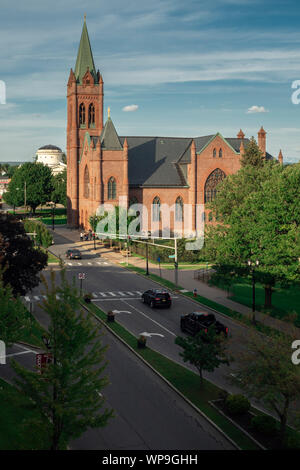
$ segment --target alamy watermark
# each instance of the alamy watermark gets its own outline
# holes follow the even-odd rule
[[[0,104],[6,104],[6,85],[4,81],[0,80]]]
[[[180,205],[156,204],[152,204],[150,211],[145,205],[138,203],[133,204],[127,209],[127,197],[119,197],[118,212],[114,205],[108,203],[102,204],[97,208],[96,215],[102,218],[97,224],[96,231],[97,235],[104,236],[108,238],[133,239],[152,239],[156,238],[161,239],[186,239],[185,250],[202,250],[204,243],[204,229],[205,219],[204,204],[184,204]]]
[[[0,340],[0,365],[5,365],[6,363],[6,345],[4,341]]]
[[[299,365],[300,363],[300,340],[294,340],[291,346],[292,349],[295,349],[291,357],[292,363],[295,365]]]

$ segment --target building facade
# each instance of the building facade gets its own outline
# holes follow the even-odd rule
[[[109,115],[107,121],[103,123],[103,79],[99,71],[95,67],[85,20],[84,22],[75,69],[70,71],[67,89],[67,172],[68,225],[89,228],[89,217],[95,214],[98,207],[103,204],[119,205],[120,197],[126,205],[136,202],[141,203],[147,210],[145,226],[156,220],[159,229],[163,229],[160,213],[163,204],[174,206],[174,217],[168,222],[172,231],[177,221],[182,220],[182,209],[187,204],[191,208],[192,229],[195,230],[196,212],[196,205],[204,205],[215,197],[217,184],[227,176],[239,170],[241,156],[249,141],[241,130],[235,138],[225,138],[219,133],[206,136],[186,138],[128,136],[119,136]],[[258,133],[258,144],[266,159],[271,157],[266,150],[266,133],[262,127]],[[209,212],[205,208],[203,216],[208,222],[212,222]]]
[[[39,148],[36,153],[36,162],[41,163],[47,166],[51,169],[53,176],[63,172],[66,168],[66,164],[62,162],[63,153],[61,149],[54,145],[50,144]]]

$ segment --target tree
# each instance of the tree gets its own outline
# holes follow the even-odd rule
[[[85,315],[80,304],[80,297],[74,283],[70,285],[66,280],[65,272],[61,271],[60,287],[55,285],[55,273],[52,272],[50,286],[45,281],[46,297],[41,306],[50,319],[50,323],[46,340],[51,349],[52,361],[43,369],[42,374],[26,369],[14,361],[13,367],[18,376],[16,382],[23,395],[29,397],[40,414],[40,422],[35,424],[47,430],[51,441],[51,450],[63,449],[71,439],[77,438],[90,427],[95,428],[105,425],[113,413],[109,409],[102,410],[104,399],[101,393],[102,389],[108,384],[108,380],[103,374],[106,365],[104,361],[106,347],[102,346],[98,329],[89,317]]]
[[[265,160],[263,154],[260,150],[254,138],[255,137],[251,137],[250,141],[245,150],[244,153],[241,158],[241,166],[244,167],[249,165],[250,166],[261,168],[264,166]]]
[[[212,205],[214,210],[222,214],[222,222],[208,229],[206,235],[206,246],[215,262],[217,275],[223,277],[229,274],[246,276],[250,274],[247,262],[259,260],[259,266],[255,270],[255,277],[257,281],[262,283],[265,289],[265,308],[271,307],[272,293],[276,283],[284,286],[299,281],[300,277],[299,255],[300,257],[299,242],[300,210],[298,199],[300,184],[300,164],[294,165],[284,168],[280,165],[266,164],[263,169],[245,167],[223,184],[217,197]],[[267,180],[262,179],[263,174]]]
[[[50,233],[45,225],[39,221],[34,220],[30,219],[25,219],[24,222],[24,226],[26,233],[34,233],[36,234],[34,238],[33,237],[34,244],[47,248],[52,245],[53,239],[52,235]]]
[[[239,357],[239,364],[235,371],[235,376],[231,379],[234,383],[247,392],[249,396],[262,401],[268,409],[276,414],[280,421],[280,444],[283,445],[286,436],[287,424],[289,413],[293,406],[293,412],[295,415],[295,406],[299,408],[300,380],[300,370],[291,362],[291,346],[294,338],[281,334],[277,334],[267,338],[257,334],[252,333],[249,339],[246,352],[241,353]]]
[[[212,372],[222,364],[226,364],[229,365],[229,360],[226,354],[226,347],[223,338],[217,335],[214,326],[212,326],[207,329],[206,333],[203,329],[193,337],[177,337],[174,342],[179,345],[184,350],[178,354],[183,358],[184,362],[188,362],[197,368],[200,376],[201,386],[203,383],[203,370],[210,372]]]
[[[55,203],[56,204],[62,204],[65,208],[67,204],[67,172],[65,168],[62,172],[53,176],[53,189],[51,197],[51,201]]]
[[[31,289],[38,285],[40,281],[38,274],[47,264],[47,254],[33,247],[33,242],[26,234],[23,224],[17,220],[14,216],[7,214],[0,214],[0,266],[3,271],[3,281],[4,285],[10,284],[13,291],[13,295],[25,295]]]
[[[53,177],[50,168],[40,163],[33,163],[27,162],[15,171],[11,180],[8,186],[8,190],[5,194],[5,201],[9,204],[16,206],[25,205],[25,195],[26,197],[26,205],[29,205],[34,213],[38,205],[42,205],[50,200],[53,188]]]
[[[12,292],[12,288],[8,285],[3,285],[2,274],[0,277],[0,340],[4,341],[8,345],[14,342],[20,338],[20,332],[22,329],[30,326],[29,319],[26,315],[26,311],[24,305],[19,297],[15,298]]]

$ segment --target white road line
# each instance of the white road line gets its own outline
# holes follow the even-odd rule
[[[74,265],[72,263],[68,262],[67,264],[71,266]]]
[[[21,351],[23,352],[9,354],[5,356],[6,358],[10,357],[19,356],[17,355],[22,355],[30,353],[36,354],[37,353],[29,350],[26,351]]]
[[[121,297],[119,298],[108,298],[96,299],[92,299],[93,302],[103,302],[107,301],[110,302],[114,301],[129,300],[140,300],[140,297],[131,297],[123,298],[125,297]]]
[[[57,300],[61,300],[60,296],[58,295],[60,294],[56,294],[56,298]]]
[[[26,296],[24,297],[27,302],[30,302],[30,297]]]
[[[99,292],[99,296],[100,295],[103,297],[107,297],[107,295],[105,293],[101,292]]]
[[[86,263],[89,265],[92,265],[92,263],[90,262]]]
[[[105,265],[109,265],[109,263],[105,262],[102,263]]]
[[[154,323],[166,331],[173,336],[177,336],[176,334],[169,330],[158,322],[156,321],[152,318],[147,315],[143,312],[138,309],[131,304],[130,304],[123,299],[122,300],[123,302],[129,306],[129,307],[134,309],[145,317],[147,318]]]
[[[108,292],[111,296],[116,297],[116,294],[113,292]]]
[[[13,345],[28,352],[30,352],[34,354],[37,354],[37,352],[33,350],[29,349],[29,348],[17,343],[16,343]]]
[[[98,298],[97,294],[93,292],[92,295],[94,298]]]
[[[40,300],[39,297],[40,296],[34,296],[34,299],[38,301]]]
[[[102,263],[100,262],[95,262],[99,265],[102,265]]]
[[[126,298],[126,294],[123,292],[118,292],[116,293],[122,296],[125,296]]]
[[[81,266],[82,264],[83,263],[79,263],[78,261],[77,265]]]
[[[126,291],[124,292],[127,292],[128,295],[132,296],[136,295],[132,292]]]
[[[143,294],[139,291],[134,291],[138,294],[141,295]]]

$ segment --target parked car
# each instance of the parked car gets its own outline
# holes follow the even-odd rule
[[[68,249],[66,253],[66,257],[70,259],[82,259],[81,252],[77,249]]]
[[[142,301],[145,303],[149,304],[151,308],[157,307],[160,306],[170,308],[172,303],[171,297],[169,293],[167,291],[163,290],[153,289],[152,289],[145,291],[142,295]]]
[[[203,312],[193,312],[188,314],[182,315],[180,322],[181,331],[185,332],[193,336],[200,332],[202,330],[207,331],[209,327],[214,326],[217,334],[223,333],[227,338],[228,334],[228,328],[220,322],[216,320],[216,318],[214,314],[207,313]]]

